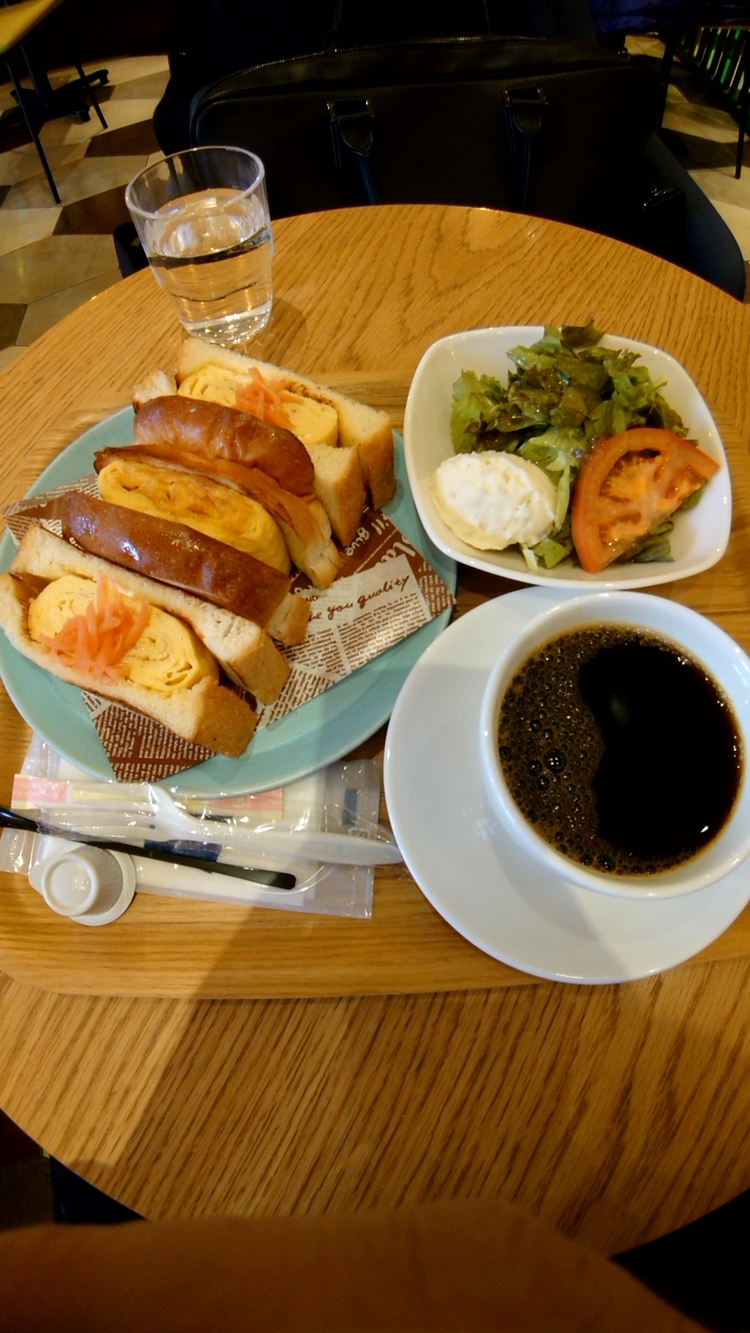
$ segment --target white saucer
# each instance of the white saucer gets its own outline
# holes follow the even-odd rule
[[[385,790],[392,827],[408,868],[430,903],[461,935],[488,954],[520,970],[546,979],[597,984],[627,981],[662,971],[691,957],[723,933],[750,900],[750,860],[715,885],[681,897],[640,902],[596,893],[539,870],[501,829],[484,794],[479,758],[479,711],[486,681],[499,650],[533,615],[578,593],[534,586],[486,602],[451,625],[421,656],[400,692],[389,726],[385,754]]]

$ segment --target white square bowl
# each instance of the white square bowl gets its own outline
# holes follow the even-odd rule
[[[675,514],[675,525],[670,537],[673,560],[639,564],[634,562],[613,565],[596,574],[588,574],[569,558],[551,570],[531,571],[517,547],[497,552],[479,551],[460,540],[442,521],[430,497],[429,481],[440,463],[454,453],[450,430],[453,385],[464,370],[493,376],[505,383],[513,367],[506,353],[517,345],[530,346],[544,334],[542,326],[505,326],[470,330],[446,336],[430,346],[417,368],[407,399],[404,429],[405,458],[412,494],[419,516],[430,538],[443,552],[466,565],[524,583],[576,588],[593,587],[612,590],[644,588],[692,576],[718,563],[726,549],[730,535],[732,506],[730,473],[721,439],[704,399],[686,371],[672,356],[658,348],[610,333],[601,339],[604,346],[636,351],[666,400],[683,418],[690,438],[722,465],[719,472],[711,479],[696,507]]]

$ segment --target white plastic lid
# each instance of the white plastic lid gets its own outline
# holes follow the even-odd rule
[[[94,905],[100,893],[100,882],[97,865],[87,853],[66,855],[45,865],[41,880],[42,892],[49,906],[62,915],[78,916]],[[121,883],[119,868],[115,867],[118,871],[118,877]]]
[[[58,914],[72,918],[88,925],[106,924],[121,915],[132,901],[135,887],[135,871],[130,857],[86,844],[72,843],[32,869],[29,876],[32,886],[41,892],[49,906]]]

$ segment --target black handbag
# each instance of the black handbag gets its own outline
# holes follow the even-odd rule
[[[586,42],[490,35],[424,40],[325,52],[264,64],[236,73],[202,89],[192,101],[191,140],[194,145],[228,143],[254,150],[266,164],[271,213],[277,217],[362,203],[419,202],[471,205],[527,212],[627,238],[636,224],[643,202],[643,153],[659,117],[659,81],[652,69]]]

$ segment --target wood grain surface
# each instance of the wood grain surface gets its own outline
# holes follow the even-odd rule
[[[450,971],[425,994],[209,1000],[210,986],[182,999],[58,995],[7,976],[0,978],[0,1105],[39,1142],[93,1182],[147,1216],[341,1211],[456,1197],[499,1197],[513,1199],[607,1254],[691,1220],[750,1185],[747,1003],[749,923],[746,914],[706,955],[660,977],[616,988],[510,984],[497,973],[467,983]],[[258,354],[322,378],[335,375],[368,389],[370,401],[399,399],[427,345],[447,332],[487,324],[597,321],[610,331],[659,345],[679,358],[709,401],[731,459],[736,515],[729,552],[716,570],[659,590],[706,612],[750,649],[748,594],[749,311],[707,284],[649,255],[559,224],[487,211],[414,206],[371,209],[285,220],[277,225],[276,308]],[[0,501],[16,498],[82,425],[127,402],[134,383],[155,365],[173,365],[181,331],[168,300],[147,272],[104,292],[42,337],[2,377]],[[376,905],[401,894],[406,913],[423,910],[421,898],[403,870],[376,885]],[[26,733],[6,708],[2,799]],[[462,610],[509,586],[461,576]],[[132,956],[155,974],[160,963],[144,930]],[[17,884],[5,875],[0,922],[14,919]],[[436,917],[433,924],[450,959],[452,932]],[[313,930],[306,930],[299,945],[317,954]]]

